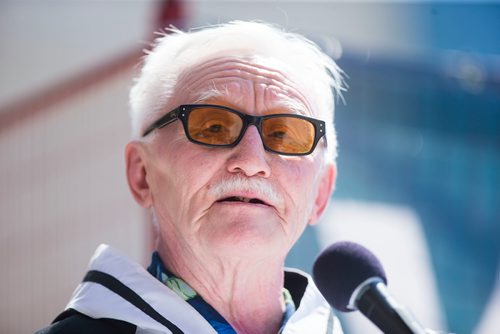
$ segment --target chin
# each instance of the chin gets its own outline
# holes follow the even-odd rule
[[[245,256],[257,256],[262,253],[269,256],[272,251],[273,257],[281,253],[285,253],[289,246],[289,241],[279,217],[267,214],[256,214],[250,215],[245,212],[240,212],[236,213],[226,211],[217,215],[213,215],[201,223],[201,227],[198,233],[208,244],[209,248],[219,253],[228,252],[230,256],[234,254],[240,257]]]
[[[228,229],[216,235],[216,238],[212,239],[211,244],[226,255],[231,256],[236,256],[240,258],[248,257],[252,258],[264,256],[268,258],[271,253],[275,259],[280,253],[286,254],[287,247],[282,230],[278,231],[255,229],[244,227],[242,228],[234,229]]]

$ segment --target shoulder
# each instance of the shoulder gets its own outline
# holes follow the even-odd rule
[[[115,333],[126,334],[134,334],[136,331],[136,326],[130,323],[113,319],[96,319],[89,317],[74,310],[70,309],[60,314],[51,325],[36,332],[35,334],[85,334],[89,333],[98,334],[111,334]]]

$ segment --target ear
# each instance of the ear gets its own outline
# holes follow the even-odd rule
[[[133,196],[138,203],[145,208],[150,208],[152,204],[151,195],[151,191],[146,176],[147,172],[146,165],[146,153],[140,142],[134,141],[128,143],[125,150],[126,168],[126,174],[129,187]]]
[[[329,200],[334,188],[336,176],[336,166],[333,164],[329,164],[325,169],[321,178],[319,185],[318,190],[313,209],[309,222],[310,225],[314,225],[321,216],[325,210],[328,204]]]

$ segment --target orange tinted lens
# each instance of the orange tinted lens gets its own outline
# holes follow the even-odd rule
[[[193,140],[201,143],[213,145],[225,145],[232,144],[238,137],[242,128],[242,121],[239,116],[229,111],[212,107],[195,107],[190,113],[188,121],[188,131],[191,138]]]
[[[314,125],[308,121],[300,118],[289,116],[282,116],[265,119],[262,123],[262,134],[267,147],[278,152],[296,154],[303,154],[309,152],[314,144],[315,132]]]

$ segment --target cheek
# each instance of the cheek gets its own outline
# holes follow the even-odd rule
[[[296,164],[289,164],[285,167],[287,170],[287,177],[283,181],[285,185],[289,190],[290,197],[301,199],[297,204],[302,204],[311,202],[311,194],[316,187],[317,183],[318,171],[313,161],[306,160]],[[285,171],[281,174],[285,175]]]
[[[283,178],[281,183],[287,194],[289,205],[287,209],[287,215],[289,220],[294,221],[295,228],[301,228],[306,225],[310,218],[316,198],[318,189],[318,182],[320,171],[317,162],[311,160],[307,160],[297,164],[288,164],[287,173],[283,172],[282,175],[288,175]]]
[[[180,198],[181,202],[189,203],[193,196],[207,185],[211,178],[216,172],[218,162],[214,154],[210,153],[210,148],[206,148],[184,141],[175,144],[161,152],[162,157],[158,168],[160,176],[163,180],[162,184],[157,189],[166,193],[171,198]]]

